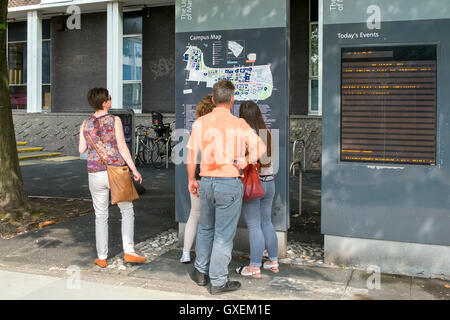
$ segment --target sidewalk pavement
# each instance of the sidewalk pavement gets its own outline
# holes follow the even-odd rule
[[[327,267],[311,267],[281,264],[280,273],[276,274],[262,270],[263,275],[261,279],[242,278],[232,270],[249,260],[234,255],[229,270],[230,280],[239,280],[243,287],[237,291],[217,296],[211,296],[206,287],[198,287],[189,277],[193,264],[181,264],[178,260],[182,250],[174,249],[146,264],[129,267],[125,271],[117,272],[107,269],[80,267],[80,288],[75,287],[73,266],[59,267],[34,263],[26,264],[0,261],[0,299],[113,299],[186,300],[228,299],[235,300],[437,300],[450,300],[450,289],[445,287],[446,282],[438,279],[425,279],[392,275],[380,275],[379,289],[368,289],[368,280],[371,275],[363,270],[344,269]]]
[[[205,300],[205,297],[197,295],[184,293],[170,292],[140,287],[128,286],[120,284],[109,284],[83,280],[68,275],[68,278],[62,278],[58,277],[0,270],[0,300],[96,300],[100,299],[105,300]]]
[[[448,281],[381,274],[378,289],[369,289],[368,285],[375,276],[363,270],[326,266],[310,266],[287,264],[280,264],[280,273],[274,274],[264,270],[262,279],[243,278],[234,272],[235,267],[248,263],[248,255],[235,251],[229,267],[231,280],[239,280],[242,284],[241,290],[218,296],[211,296],[205,287],[198,287],[189,277],[193,264],[180,264],[181,249],[176,243],[143,265],[124,264],[120,267],[101,269],[91,262],[96,257],[93,213],[76,218],[6,240],[0,240],[0,299],[92,299],[233,299],[237,300],[268,299],[296,300],[303,299],[450,299],[450,288],[446,287]],[[144,168],[143,173],[146,192],[136,204],[135,242],[137,246],[176,226],[174,218],[174,201],[173,170],[159,170]],[[42,161],[21,166],[26,190],[29,195],[89,198],[85,162],[79,160],[56,162]],[[120,214],[117,208],[112,206],[109,219],[110,239],[109,262],[121,260],[123,255],[120,234]],[[80,269],[81,289],[68,289],[66,278],[71,277],[72,268]]]

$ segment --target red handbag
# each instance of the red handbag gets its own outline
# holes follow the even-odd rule
[[[244,191],[243,200],[249,200],[258,198],[263,196],[264,192],[262,186],[259,175],[260,164],[258,162],[256,165],[248,164],[244,170],[243,168],[244,177],[241,179],[244,185]]]

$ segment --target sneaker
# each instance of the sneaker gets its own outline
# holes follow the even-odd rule
[[[210,288],[210,294],[215,295],[230,292],[238,290],[241,286],[241,283],[237,281],[229,281],[224,284],[225,285],[219,286],[215,286],[211,285]]]
[[[182,255],[180,259],[180,262],[183,263],[190,263],[191,261],[190,253],[189,251],[187,252],[183,251]]]
[[[208,274],[207,276],[206,274],[199,272],[195,267],[193,271],[190,275],[190,277],[197,285],[201,286],[205,286],[208,284],[209,280]]]

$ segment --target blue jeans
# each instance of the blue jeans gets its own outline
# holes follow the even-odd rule
[[[211,285],[216,286],[223,286],[228,280],[228,266],[231,260],[232,247],[242,207],[243,188],[243,184],[240,178],[226,178],[202,177],[200,184],[199,194],[200,198],[200,217],[196,242],[196,253],[195,268],[200,272],[209,275]]]
[[[270,261],[276,261],[278,258],[278,239],[273,225],[271,221],[272,204],[275,193],[275,181],[266,181],[268,182],[261,181],[265,196],[255,199],[243,201],[243,214],[249,231],[250,249],[250,266],[260,268],[264,249],[266,248],[268,252]]]

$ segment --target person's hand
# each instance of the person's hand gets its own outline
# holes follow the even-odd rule
[[[142,177],[140,173],[136,170],[134,171],[133,172],[133,176],[135,181],[139,181],[140,185],[142,182]]]
[[[188,189],[191,194],[197,197],[199,197],[198,192],[199,188],[199,184],[197,180],[193,179],[194,180],[189,180],[188,185]]]
[[[244,160],[240,159],[238,159],[234,161],[233,164],[236,168],[237,170],[238,168],[239,174],[247,165],[247,164]]]

